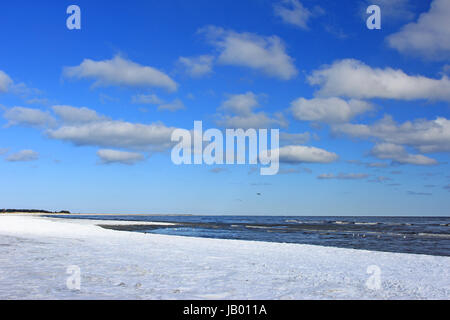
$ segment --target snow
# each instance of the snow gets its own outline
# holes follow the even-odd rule
[[[183,237],[110,230],[100,228],[96,220],[58,219],[45,217],[4,215],[0,217],[0,299],[450,299],[450,257],[367,251],[307,245]],[[67,268],[74,265],[80,268],[80,290],[69,289],[66,284],[68,277]],[[381,288],[377,289],[365,283],[375,275],[366,273],[370,265],[376,265],[380,271]],[[113,224],[131,224],[126,221]]]

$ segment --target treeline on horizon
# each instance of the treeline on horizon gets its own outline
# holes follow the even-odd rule
[[[66,214],[70,214],[70,211],[65,210],[57,211],[53,211],[34,209],[0,209],[0,213],[13,213],[17,212],[32,213],[49,213],[56,214],[54,213]]]

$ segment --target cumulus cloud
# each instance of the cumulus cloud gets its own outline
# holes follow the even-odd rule
[[[327,151],[319,148],[307,146],[290,145],[279,148],[279,161],[283,163],[289,163],[293,164],[298,163],[330,163],[335,161],[338,159],[338,155],[332,152]]]
[[[414,76],[408,75],[401,70],[389,68],[372,68],[360,61],[352,59],[345,59],[334,62],[332,65],[325,66],[318,70],[313,71],[308,78],[308,82],[312,85],[317,85],[321,88],[315,93],[319,96],[331,97],[340,96],[358,99],[383,98],[390,99],[411,100],[422,99],[450,101],[450,80],[446,75],[439,79],[428,78],[423,76]]]
[[[316,98],[310,99],[298,98],[291,103],[291,111],[296,119],[307,121],[313,121],[331,123],[338,123],[347,122],[357,115],[372,110],[372,105],[364,101],[352,99],[348,101],[339,98],[333,97],[331,98]]]
[[[387,181],[391,181],[392,179],[388,177],[384,176],[379,176],[377,177],[376,177],[370,180],[367,180],[370,182],[383,183]]]
[[[234,113],[240,115],[248,115],[252,113],[255,108],[259,107],[258,96],[252,92],[248,92],[244,94],[240,94],[230,95],[228,99],[222,103],[219,109],[224,111]]]
[[[432,194],[433,193],[419,192],[411,191],[407,191],[407,194],[415,196],[431,196]]]
[[[13,162],[26,162],[31,161],[38,160],[40,154],[32,150],[23,150],[18,152],[10,155],[6,158],[6,161]]]
[[[0,93],[4,93],[9,91],[10,88],[13,84],[13,80],[4,72],[0,70]]]
[[[151,104],[158,105],[158,110],[161,111],[167,111],[174,112],[178,110],[182,110],[186,108],[183,102],[179,99],[174,99],[173,101],[166,103],[156,95],[154,94],[145,95],[143,94],[139,94],[141,95],[136,95],[132,97],[132,103],[137,104]]]
[[[358,160],[348,160],[345,162],[356,165],[364,166],[367,168],[385,168],[389,167],[389,164],[384,162],[365,162]]]
[[[71,124],[82,123],[105,120],[107,118],[100,115],[94,110],[84,107],[79,108],[66,105],[57,105],[52,107],[53,112],[65,123]]]
[[[212,73],[212,68],[214,57],[210,55],[203,55],[196,57],[180,57],[178,61],[180,65],[182,65],[185,69],[187,74],[195,78],[204,76],[208,74]]]
[[[19,96],[24,99],[28,98],[27,104],[29,100],[30,101],[37,100],[37,98],[28,99],[30,95],[39,95],[43,93],[39,90],[34,88],[29,88],[26,84],[22,83],[18,83],[14,82],[10,76],[6,73],[0,69],[0,93],[12,93]]]
[[[93,122],[76,125],[65,125],[59,128],[48,130],[47,135],[51,138],[70,142],[79,146],[88,145],[95,146],[119,148],[127,148],[144,150],[161,151],[165,150],[172,146],[171,137],[171,133],[176,128],[167,127],[161,123],[145,124],[132,123],[123,121],[114,121],[110,120],[108,121]]]
[[[287,127],[287,122],[281,114],[278,114],[274,117],[269,117],[266,113],[262,112],[257,112],[259,113],[254,113],[247,116],[235,115],[237,116],[226,115],[222,116],[217,122],[218,125],[227,128],[240,128],[244,129],[253,128],[257,129],[260,128],[264,128]]]
[[[371,5],[376,5],[380,6],[382,14],[382,18],[383,24],[393,22],[409,20],[413,19],[415,15],[413,11],[413,8],[409,0],[367,0],[361,5],[363,19],[366,20],[368,16],[366,12],[367,7]]]
[[[317,177],[319,179],[323,179],[321,180],[327,179],[331,179],[350,180],[358,180],[365,179],[369,177],[369,175],[364,173],[339,173],[338,175],[330,174],[322,174]]]
[[[137,104],[163,104],[164,102],[163,100],[159,98],[156,94],[150,94],[146,95],[144,94],[140,94],[138,95],[134,95],[132,98],[132,103]]]
[[[370,154],[380,159],[391,159],[396,162],[403,164],[424,165],[435,165],[439,163],[436,160],[419,154],[409,154],[403,146],[397,145],[390,143],[380,143],[375,145]]]
[[[388,44],[393,48],[402,53],[417,55],[430,59],[442,60],[446,60],[450,58],[450,2],[447,0],[433,0],[430,7],[429,11],[420,15],[417,21],[406,25],[398,32],[391,35],[387,38]]]
[[[447,64],[443,66],[442,69],[442,73],[448,75],[450,75],[450,65],[448,64]]]
[[[386,115],[382,119],[371,125],[361,124],[339,124],[331,126],[334,133],[342,133],[358,138],[375,138],[392,144],[403,145],[407,145],[415,148],[423,153],[446,152],[450,152],[450,120],[445,118],[439,117],[434,120],[429,120],[421,119],[413,121],[407,121],[401,124],[397,124],[390,115]]]
[[[294,78],[298,72],[291,57],[286,52],[284,44],[280,38],[276,36],[270,36],[266,37],[251,33],[240,33],[213,26],[209,26],[199,30],[200,33],[204,34],[209,42],[218,50],[219,54],[217,62],[224,65],[231,65],[245,67],[260,71],[269,76],[272,76],[284,80],[288,80]]]
[[[133,152],[128,152],[109,149],[102,149],[97,151],[97,155],[100,159],[102,164],[120,163],[124,164],[131,165],[143,160],[144,156],[142,154]]]
[[[279,136],[280,142],[280,144],[295,145],[303,144],[307,143],[310,139],[312,135],[308,132],[300,133],[291,133],[281,132]]]
[[[180,99],[176,99],[172,101],[172,102],[164,104],[159,105],[158,108],[159,111],[168,111],[173,112],[184,109],[186,108],[182,101]]]
[[[259,107],[258,96],[252,92],[248,92],[244,94],[229,95],[227,100],[222,103],[218,110],[222,112],[218,117],[217,124],[223,127],[230,128],[241,128],[245,129],[252,128],[260,128],[283,127],[287,127],[287,122],[281,113],[277,113],[270,117],[264,112],[256,112],[253,110]]]
[[[49,104],[49,100],[46,98],[30,98],[32,99],[27,99],[26,102],[28,104],[34,104],[43,105],[47,105]]]
[[[367,167],[370,168],[385,168],[389,166],[389,164],[388,163],[380,162],[374,162],[372,163],[367,163]]]
[[[123,58],[118,55],[109,60],[97,61],[86,59],[78,66],[69,67],[65,67],[63,73],[65,77],[79,79],[86,78],[95,80],[94,86],[120,86],[146,88],[153,87],[159,87],[164,88],[170,91],[177,91],[177,83],[164,73],[150,66],[143,66],[132,61]]]
[[[305,173],[310,173],[313,171],[307,168],[280,168],[278,172],[278,174],[296,174],[304,172]]]
[[[55,120],[50,114],[49,112],[42,111],[38,109],[28,108],[16,106],[8,109],[4,112],[3,117],[8,121],[7,126],[12,126],[19,125],[35,127],[50,126],[54,124]]]
[[[309,19],[313,16],[312,12],[303,6],[302,3],[297,0],[284,0],[280,2],[273,5],[275,15],[281,18],[284,23],[291,24],[303,29],[308,29],[308,23]]]

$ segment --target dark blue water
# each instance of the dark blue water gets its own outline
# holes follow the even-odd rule
[[[103,215],[81,216],[70,215],[57,217],[86,219],[140,221],[167,222],[175,223],[175,226],[106,226],[104,227],[133,232],[138,232],[197,237],[262,241],[309,244],[381,251],[450,256],[450,217],[318,217],[266,216],[150,216],[146,215],[138,216],[107,216]]]

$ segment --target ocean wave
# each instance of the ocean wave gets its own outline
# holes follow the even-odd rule
[[[338,224],[353,224],[353,222],[343,221],[334,221],[331,223]]]
[[[358,225],[379,225],[382,223],[374,222],[356,222],[353,224]]]
[[[245,225],[246,228],[262,229],[271,229],[272,227],[261,226],[249,225]]]
[[[440,234],[424,233],[418,233],[419,236],[430,237],[437,237],[450,239],[450,234]]]
[[[305,222],[297,220],[291,220],[293,219],[289,220],[285,220],[284,222],[289,223],[295,223],[302,224]]]

